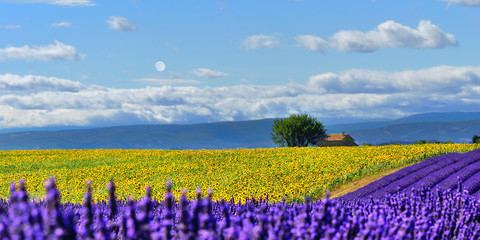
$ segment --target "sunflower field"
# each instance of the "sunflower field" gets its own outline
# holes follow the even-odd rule
[[[180,196],[183,188],[188,189],[187,198],[194,199],[197,188],[213,190],[213,200],[225,199],[229,201],[232,197],[237,201],[243,201],[246,197],[264,198],[268,196],[269,201],[276,202],[280,201],[295,202],[302,201],[306,196],[317,199],[323,195],[327,189],[333,189],[340,184],[383,170],[421,161],[427,158],[452,152],[465,152],[480,148],[480,144],[425,144],[421,145],[401,145],[322,148],[318,147],[296,148],[242,149],[207,150],[104,150],[100,149],[90,150],[46,150],[0,151],[0,198],[8,198],[11,181],[25,179],[29,195],[34,199],[44,199],[44,180],[54,177],[61,194],[61,202],[81,203],[86,189],[86,181],[92,181],[93,200],[97,202],[108,199],[107,185],[112,178],[117,185],[117,196],[121,199],[139,199],[144,195],[146,185],[153,189],[152,195],[153,199],[163,199],[165,191],[165,182],[171,181],[174,196]]]

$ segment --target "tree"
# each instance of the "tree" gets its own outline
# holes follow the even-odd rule
[[[275,143],[282,147],[297,147],[316,146],[319,140],[327,136],[325,135],[326,130],[323,124],[307,114],[301,114],[297,115],[293,114],[286,118],[277,120],[274,121],[271,138]]]
[[[413,143],[416,144],[425,144],[430,143],[428,141],[424,140],[420,140]]]
[[[472,143],[480,143],[480,136],[474,135],[472,139]]]

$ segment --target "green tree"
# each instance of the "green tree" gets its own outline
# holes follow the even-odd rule
[[[420,140],[413,143],[416,144],[425,144],[430,143],[428,141],[424,140]]]
[[[474,135],[472,139],[472,143],[480,143],[480,136]]]
[[[276,144],[282,147],[297,147],[316,146],[319,140],[327,136],[325,135],[326,130],[323,124],[307,114],[301,114],[297,115],[293,114],[286,118],[277,120],[274,121],[271,138]]]

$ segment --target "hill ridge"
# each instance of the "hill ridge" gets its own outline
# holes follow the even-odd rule
[[[132,125],[79,129],[47,130],[10,132],[0,134],[0,150],[25,149],[68,149],[115,148],[152,149],[210,149],[233,148],[269,148],[277,146],[270,139],[272,126],[275,119],[261,119],[244,121],[186,124]],[[411,143],[421,139],[429,140],[463,142],[470,142],[473,135],[480,135],[480,112],[468,113],[433,113],[421,114],[386,122],[365,122],[353,124],[326,125],[327,133],[338,133],[344,131],[350,134],[358,144],[366,143],[379,144],[387,142],[394,142]],[[436,119],[444,120],[439,122],[432,122]],[[462,118],[465,121],[454,121]],[[429,118],[434,114],[435,118]]]

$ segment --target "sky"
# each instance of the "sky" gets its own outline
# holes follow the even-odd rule
[[[102,126],[175,123],[182,124],[286,117],[292,114],[309,114],[327,124],[384,119],[394,119],[425,112],[479,111],[480,100],[480,0],[411,0],[393,1],[379,0],[331,1],[309,0],[244,0],[240,1],[196,0],[0,0],[0,130],[60,126]]]

